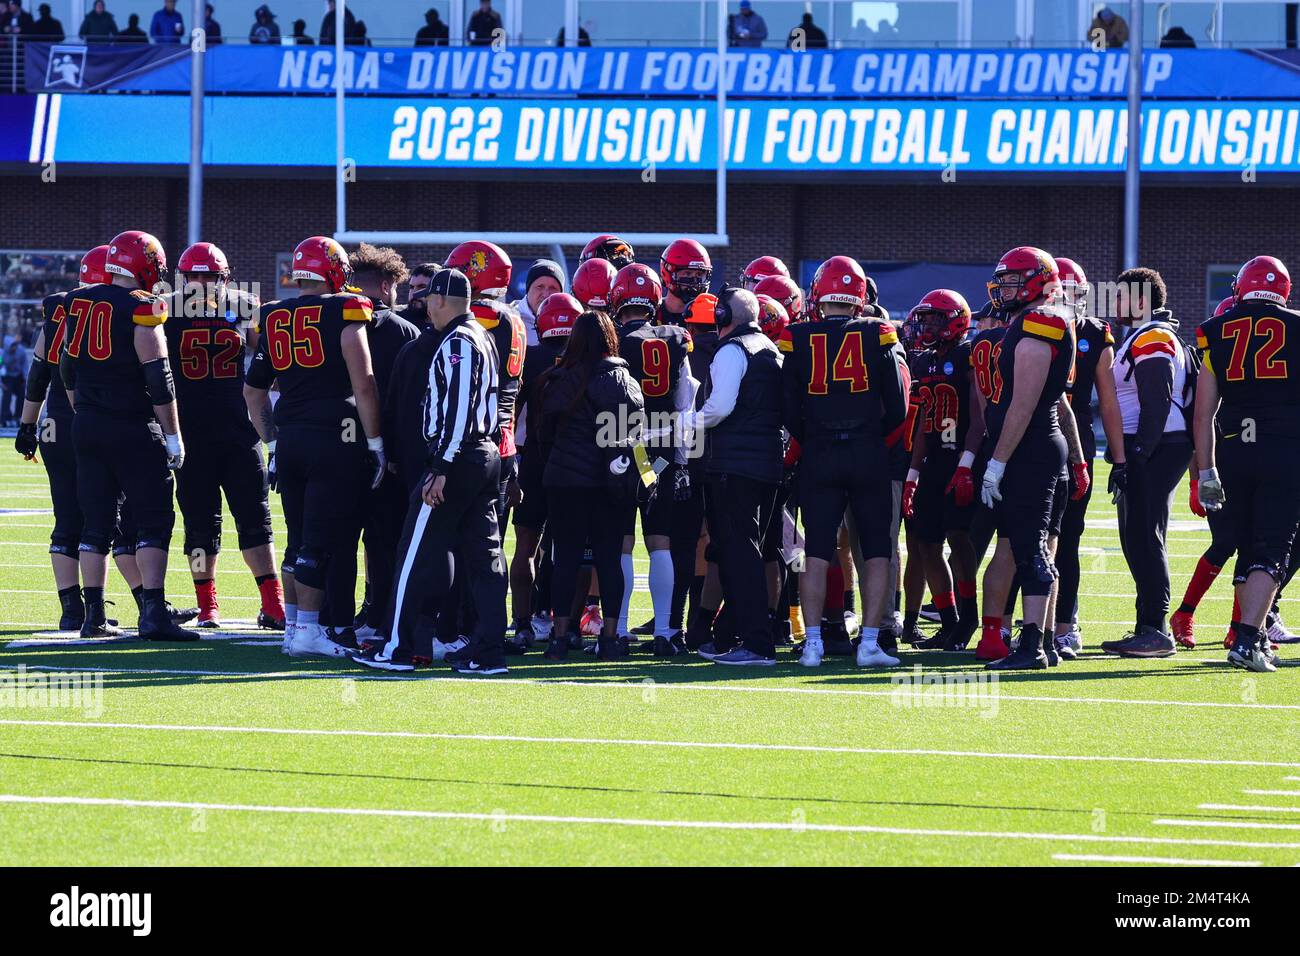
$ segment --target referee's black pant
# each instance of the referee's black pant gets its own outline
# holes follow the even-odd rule
[[[473,657],[482,663],[500,663],[506,622],[507,575],[498,531],[496,507],[500,460],[495,444],[487,440],[462,447],[446,477],[443,502],[434,508],[424,502],[420,488],[413,490],[397,555],[397,576],[387,615],[393,626],[383,656],[402,662],[411,661],[419,617],[425,606],[442,607],[456,575],[462,574],[478,618],[471,641]]]
[[[775,656],[774,634],[769,620],[766,571],[763,556],[763,542],[768,524],[772,521],[778,485],[740,476],[715,474],[707,476],[706,493],[711,518],[709,524],[710,542],[717,555],[720,579],[725,603],[731,611],[736,637],[741,645],[756,654],[767,657]]]
[[[391,603],[391,595],[397,568],[396,559],[407,512],[408,495],[402,482],[397,475],[390,473],[385,475],[379,487],[369,493],[365,504],[363,531],[366,560],[366,575],[368,599],[372,612],[368,623],[376,627],[379,633],[387,635],[391,634],[391,624],[386,617],[381,617]]]
[[[1132,456],[1132,436],[1125,436],[1125,449],[1128,462],[1126,491],[1120,498],[1118,506],[1118,522],[1121,547],[1136,587],[1135,607],[1137,628],[1152,627],[1164,632],[1170,604],[1170,584],[1166,540],[1168,524],[1174,493],[1191,460],[1192,446],[1185,433],[1170,433],[1163,438],[1149,458],[1143,460]]]

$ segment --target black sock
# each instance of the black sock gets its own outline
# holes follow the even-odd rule
[[[1043,639],[1043,631],[1037,624],[1027,623],[1022,626],[1020,634],[1020,643],[1018,647],[1026,653],[1032,651],[1036,653],[1041,648]]]
[[[893,608],[895,612],[899,612],[902,608],[903,594],[901,590],[897,590],[894,595],[894,601]]]
[[[143,595],[144,589],[142,585],[131,589],[131,593],[138,607],[142,607]]]
[[[951,629],[955,629],[958,623],[958,616],[955,607],[949,606],[938,610],[942,627]]]
[[[917,624],[919,616],[919,611],[910,610],[905,613],[903,626],[905,631],[911,631]]]
[[[61,601],[69,600],[74,597],[79,601],[83,600],[79,586],[74,585],[58,590],[57,594]]]
[[[1185,615],[1194,615],[1196,608],[1184,602],[1179,605],[1178,612]]]
[[[843,604],[843,608],[845,612],[856,612],[856,593],[852,590],[846,590],[844,593]]]
[[[87,586],[83,589],[83,593],[85,602],[88,606],[95,605],[102,605],[104,601],[104,588]]]
[[[151,589],[141,587],[140,592],[140,601],[144,604],[153,601],[162,603],[164,599],[164,588]]]
[[[979,620],[977,599],[973,597],[967,598],[959,598],[958,605],[958,612],[961,622],[965,625],[975,627],[979,627]]]
[[[1236,642],[1244,650],[1251,650],[1256,646],[1261,636],[1259,628],[1241,623],[1237,622],[1233,624],[1233,628],[1236,638]]]
[[[210,577],[206,578],[198,578],[192,580],[195,586],[211,583],[213,579]]]
[[[259,586],[265,582],[275,580],[275,573],[265,575],[255,576],[255,583],[259,585]]]

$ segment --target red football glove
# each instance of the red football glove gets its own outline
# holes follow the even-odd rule
[[[1190,491],[1189,506],[1194,515],[1202,518],[1206,517],[1206,510],[1199,500],[1199,479],[1196,477],[1192,477],[1190,483]]]
[[[910,519],[914,517],[914,497],[917,487],[917,480],[907,480],[904,484],[902,494],[901,505],[901,509],[903,516]]]
[[[972,470],[968,467],[958,466],[945,489],[945,495],[950,493],[954,496],[955,504],[959,507],[967,507],[974,501],[975,489]]]
[[[1087,493],[1091,483],[1091,478],[1088,471],[1086,462],[1078,462],[1071,465],[1075,486],[1070,499],[1077,502],[1082,499]]]

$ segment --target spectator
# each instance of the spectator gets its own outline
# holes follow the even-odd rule
[[[804,12],[800,25],[791,30],[787,42],[787,47],[793,49],[797,48],[808,49],[824,49],[828,47],[828,39],[826,33],[813,22],[813,15],[809,12]]]
[[[345,37],[345,43],[366,46],[373,46],[367,35],[367,27],[365,21],[358,19],[354,33]]]
[[[5,13],[3,32],[6,38],[32,35],[34,31],[34,22],[30,14],[22,9],[21,0],[9,0],[7,9]]]
[[[155,12],[152,18],[149,34],[152,41],[157,44],[178,44],[185,31],[183,17],[176,9],[175,0],[164,0],[163,8]]]
[[[735,47],[760,47],[768,34],[765,22],[761,16],[754,12],[750,0],[739,0],[739,14],[728,15],[727,34],[729,45]]]
[[[1159,44],[1161,48],[1196,48],[1196,43],[1193,37],[1180,26],[1173,26],[1162,38]]]
[[[39,18],[35,20],[32,32],[33,38],[44,42],[61,43],[66,39],[63,26],[59,20],[54,18],[51,13],[51,6],[47,3],[42,3],[38,8]]]
[[[281,40],[281,32],[275,17],[268,5],[264,4],[255,9],[255,22],[250,31],[249,40],[250,44],[279,44]],[[305,27],[305,22],[301,21],[296,21]]]
[[[441,19],[437,9],[429,8],[425,14],[426,25],[418,30],[415,39],[415,46],[447,46],[449,41],[449,28]]]
[[[467,31],[467,37],[471,45],[491,45],[495,31],[503,28],[503,23],[500,14],[491,7],[491,0],[480,0],[479,9],[470,18]]]
[[[1108,7],[1103,7],[1095,16],[1090,28],[1088,38],[1090,43],[1099,30],[1104,37],[1106,49],[1119,49],[1125,46],[1129,37],[1129,29],[1126,20]]]
[[[219,23],[213,18],[214,8],[211,4],[205,4],[205,21],[204,26],[206,46],[220,45],[223,41],[221,27]]]
[[[591,41],[589,35],[585,29],[580,24],[579,29],[579,35],[578,46],[583,47],[591,47]],[[556,46],[564,46],[565,40],[565,28],[561,27],[556,40]]]
[[[301,19],[294,20],[292,39],[295,45],[314,45],[314,41],[310,36],[305,34],[306,21]]]
[[[336,40],[335,31],[336,9],[334,0],[327,0],[327,10],[319,32],[319,42],[323,45],[333,45]],[[344,42],[349,42],[356,34],[356,20],[350,7],[344,6]]]
[[[2,389],[0,396],[0,424],[13,427],[19,423],[23,404],[27,358],[27,349],[15,338],[6,347],[1,360],[4,366],[0,370],[0,385]],[[17,4],[10,3],[11,12]]]
[[[85,16],[79,30],[79,36],[88,42],[104,42],[118,36],[119,31],[112,13],[107,12],[104,0],[95,0],[92,10]]]
[[[117,35],[117,40],[121,42],[148,43],[148,37],[140,27],[139,22],[139,15],[133,13],[128,16],[128,27]]]

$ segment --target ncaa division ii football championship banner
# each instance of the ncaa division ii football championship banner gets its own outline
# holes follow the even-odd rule
[[[728,95],[744,97],[885,98],[1124,98],[1129,56],[1124,51],[1056,50],[849,50],[798,52],[758,49],[728,51],[723,72]],[[718,70],[717,51],[692,48],[570,48],[510,46],[497,51],[489,47],[409,48],[349,48],[341,67],[346,88],[354,92],[380,95],[617,96],[685,97],[714,95]],[[188,93],[190,84],[189,48],[143,46],[28,43],[25,47],[25,83],[29,92],[76,92],[130,90]],[[1300,99],[1300,54],[1293,50],[1154,50],[1144,53],[1144,95],[1157,98]],[[205,53],[205,89],[215,93],[329,93],[335,84],[335,48],[220,45]]]
[[[1107,172],[1123,170],[1127,143],[1126,109],[1119,104],[927,103],[881,101],[865,104],[755,102],[729,107],[726,116],[729,165],[738,170],[918,171]],[[467,168],[636,169],[652,164],[665,169],[707,170],[716,167],[716,111],[712,105],[692,101],[402,100],[359,98],[347,102],[347,157],[360,167]],[[1196,102],[1147,104],[1143,116],[1142,164],[1151,172],[1300,172],[1300,103]],[[187,164],[189,100],[175,97],[58,97],[32,126],[32,153],[62,163]],[[216,165],[334,166],[334,102],[322,98],[216,97],[207,100],[205,162]],[[293,130],[297,146],[292,155],[283,149],[283,132]]]

